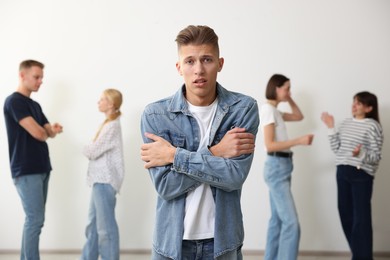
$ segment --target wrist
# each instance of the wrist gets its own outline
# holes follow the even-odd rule
[[[169,157],[168,161],[173,164],[177,148],[173,146],[169,147],[171,148],[169,153]]]
[[[222,157],[223,155],[218,149],[218,144],[213,146],[208,146],[210,153],[214,156],[218,156]]]

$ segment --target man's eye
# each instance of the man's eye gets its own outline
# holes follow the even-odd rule
[[[213,61],[212,60],[211,58],[205,58],[204,61],[205,63],[209,63]]]

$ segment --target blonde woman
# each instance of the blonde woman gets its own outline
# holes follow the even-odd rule
[[[120,120],[120,107],[122,103],[122,95],[118,90],[112,89],[106,89],[102,94],[98,104],[99,111],[105,114],[106,118],[101,126],[92,142],[85,146],[83,153],[90,160],[88,169],[87,180],[88,184],[92,187],[92,192],[89,213],[89,222],[86,228],[86,234],[87,240],[84,246],[81,259],[86,260],[97,260],[100,254],[101,260],[114,260],[119,259],[119,233],[115,215],[116,195],[119,191],[123,181],[124,175],[124,169],[122,139]]]

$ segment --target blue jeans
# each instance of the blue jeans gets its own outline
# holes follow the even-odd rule
[[[373,189],[373,177],[362,170],[348,165],[339,165],[337,168],[338,205],[339,214],[343,230],[351,250],[353,260],[369,260],[373,259],[373,237],[371,213],[371,201]]]
[[[119,244],[119,232],[115,216],[116,192],[114,188],[109,184],[105,184],[95,183],[92,188],[92,193],[89,212],[89,223],[86,228],[86,232],[85,232],[87,239],[86,243],[83,248],[81,259],[84,260],[97,260],[100,254],[102,260],[118,260],[120,255]]]
[[[45,206],[47,198],[48,186],[50,175],[49,173],[43,173],[41,174],[35,174],[18,177],[13,179],[14,184],[21,199],[23,208],[25,213],[25,220],[23,232],[21,251],[21,260],[40,260],[39,249],[39,238],[45,219]]]
[[[214,248],[214,239],[207,239],[203,240],[183,240],[182,245],[182,255],[181,260],[213,260]],[[241,247],[234,251],[228,252],[214,259],[217,260],[243,260],[242,256]],[[152,260],[167,260],[171,259],[158,254],[153,249],[152,256]]]
[[[300,232],[300,227],[298,217],[290,187],[291,187],[291,174],[293,169],[292,158],[287,158],[272,156],[268,155],[265,164],[264,173],[264,177],[269,189],[271,212],[271,216],[268,227],[267,236],[267,241],[264,259],[267,260],[296,260],[298,255]]]

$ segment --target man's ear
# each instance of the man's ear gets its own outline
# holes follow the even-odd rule
[[[219,63],[219,67],[218,72],[220,72],[222,70],[224,62],[224,58],[220,57],[222,58],[219,58],[218,63]]]
[[[25,74],[25,71],[23,70],[22,69],[19,73],[20,80],[21,79],[23,79]]]
[[[183,75],[181,69],[181,68],[179,60],[176,64],[176,68],[180,75],[182,76]]]

